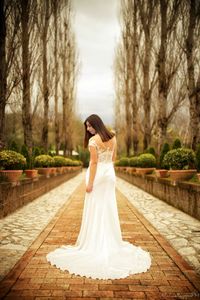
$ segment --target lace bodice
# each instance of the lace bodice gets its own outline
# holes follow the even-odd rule
[[[112,162],[112,158],[114,150],[115,145],[112,146],[112,148],[104,146],[105,147],[98,145],[98,144],[94,139],[90,139],[89,142],[88,146],[92,146],[96,148],[98,156],[98,163],[101,162],[105,163],[109,163]]]

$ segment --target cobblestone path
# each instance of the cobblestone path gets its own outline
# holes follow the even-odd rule
[[[31,244],[50,221],[59,209],[67,200],[68,202],[70,196],[80,183],[83,180],[84,172],[62,184],[56,188],[38,198],[32,202],[14,212],[0,221],[0,280],[4,278],[4,277],[8,272],[22,256]]]
[[[170,243],[185,259],[188,263],[194,267],[200,275],[200,221],[166,203],[163,201],[145,192],[120,178],[117,178],[117,187],[128,199],[144,216]]]
[[[72,275],[66,271],[64,272],[51,265],[47,262],[45,257],[47,253],[64,244],[74,244],[77,238],[80,228],[84,198],[85,187],[82,181],[84,172],[71,180],[71,189],[67,188],[68,195],[63,191],[59,191],[66,185],[62,185],[45,195],[47,204],[54,200],[52,193],[55,192],[54,196],[57,197],[54,204],[54,208],[49,208],[50,213],[48,219],[38,230],[37,237],[32,237],[34,243],[24,246],[28,248],[21,258],[0,283],[1,299],[25,300],[66,299],[99,299],[104,300],[115,299],[200,299],[200,277],[195,271],[157,230],[139,211],[120,191],[117,192],[117,200],[123,239],[140,246],[150,252],[152,259],[152,264],[150,269],[145,273],[132,275],[124,279],[114,280],[96,280],[84,277]],[[42,217],[42,210],[38,213],[39,208],[35,207],[38,216],[34,218],[35,224],[31,226],[33,230]],[[55,208],[61,196],[65,198],[59,205],[59,209],[55,215]],[[125,183],[121,182],[117,184],[121,191]],[[23,231],[20,236],[29,236]],[[30,212],[34,215],[33,207],[31,207]],[[33,206],[39,198],[31,203]],[[82,185],[77,187],[81,179]],[[29,222],[31,219],[31,214],[29,214]]]

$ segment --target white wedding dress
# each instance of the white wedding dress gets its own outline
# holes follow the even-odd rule
[[[94,279],[115,279],[124,278],[131,274],[145,272],[150,268],[151,262],[151,257],[149,253],[141,248],[130,243],[122,240],[121,230],[119,220],[115,191],[115,173],[112,158],[114,145],[112,149],[101,147],[91,138],[88,145],[96,148],[98,155],[97,169],[94,181],[92,192],[86,193],[85,198],[81,226],[79,234],[75,245],[64,245],[47,254],[46,259],[52,264],[64,271],[65,270],[72,274],[90,277]],[[86,173],[86,183],[88,182],[89,176],[89,167]]]

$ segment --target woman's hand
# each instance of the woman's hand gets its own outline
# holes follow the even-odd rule
[[[88,184],[86,187],[86,192],[89,193],[93,190],[93,185],[92,184]]]

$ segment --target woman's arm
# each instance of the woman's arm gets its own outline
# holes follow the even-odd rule
[[[86,188],[86,192],[91,192],[93,188],[93,183],[95,178],[97,166],[97,162],[98,160],[97,155],[97,151],[95,146],[89,146],[90,155],[90,159],[89,176],[89,180]]]

